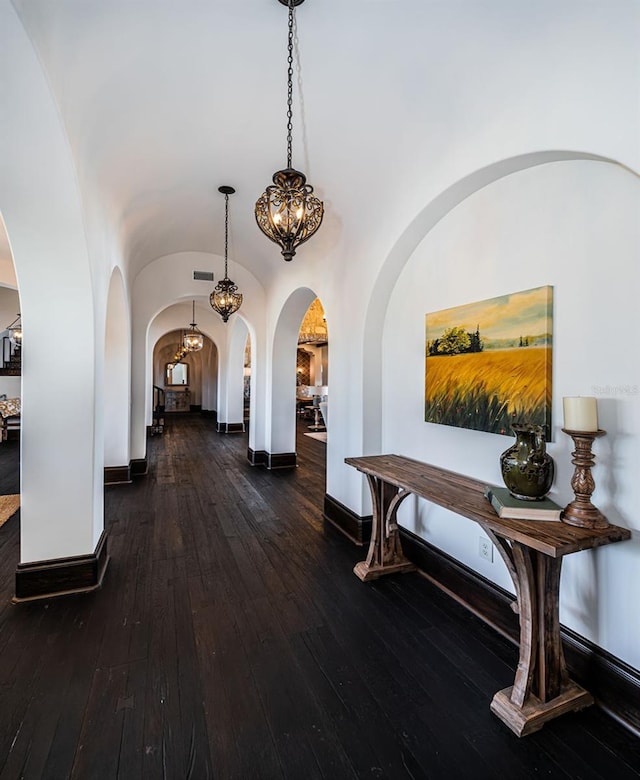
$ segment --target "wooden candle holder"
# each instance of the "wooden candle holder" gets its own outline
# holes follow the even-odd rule
[[[591,496],[595,488],[595,484],[591,472],[595,462],[595,457],[592,452],[592,445],[595,438],[604,435],[607,431],[601,430],[591,432],[567,430],[561,429],[572,438],[576,449],[572,454],[572,459],[575,469],[571,484],[575,497],[565,508],[561,516],[561,521],[567,524],[584,528],[593,529],[607,528],[610,524],[605,516],[591,503]]]

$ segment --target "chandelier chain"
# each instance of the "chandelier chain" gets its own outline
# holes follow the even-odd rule
[[[225,265],[225,273],[224,275],[225,279],[228,278],[227,262],[228,254],[228,224],[229,202],[229,197],[228,193],[225,193],[225,243],[224,247]]]
[[[289,0],[288,35],[288,56],[287,60],[288,64],[287,77],[288,81],[287,102],[287,167],[291,169],[292,155],[292,111],[293,89],[293,50],[294,28],[294,11],[293,0]]]

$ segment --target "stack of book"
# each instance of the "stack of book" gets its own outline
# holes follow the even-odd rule
[[[497,515],[502,518],[555,521],[560,521],[563,509],[550,499],[546,498],[536,501],[527,501],[515,498],[506,488],[490,486],[485,489],[485,496],[490,502]]]

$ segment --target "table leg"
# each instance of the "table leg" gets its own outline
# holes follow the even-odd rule
[[[490,709],[520,737],[542,728],[545,722],[566,712],[581,709],[593,703],[593,698],[588,692],[569,679],[563,654],[559,618],[559,590],[562,559],[550,557],[515,542],[497,539],[504,558],[505,547],[512,564],[510,569],[516,588],[520,621],[520,655],[513,686],[495,693]]]
[[[372,475],[366,475],[371,492],[373,508],[372,534],[367,559],[356,564],[353,572],[363,581],[372,580],[388,574],[414,571],[417,567],[405,558],[402,550],[396,518],[397,511],[402,501],[411,493]]]

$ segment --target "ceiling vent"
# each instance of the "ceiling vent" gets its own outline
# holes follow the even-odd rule
[[[193,279],[198,280],[212,282],[214,281],[214,277],[213,272],[205,271],[201,271],[193,270]]]

